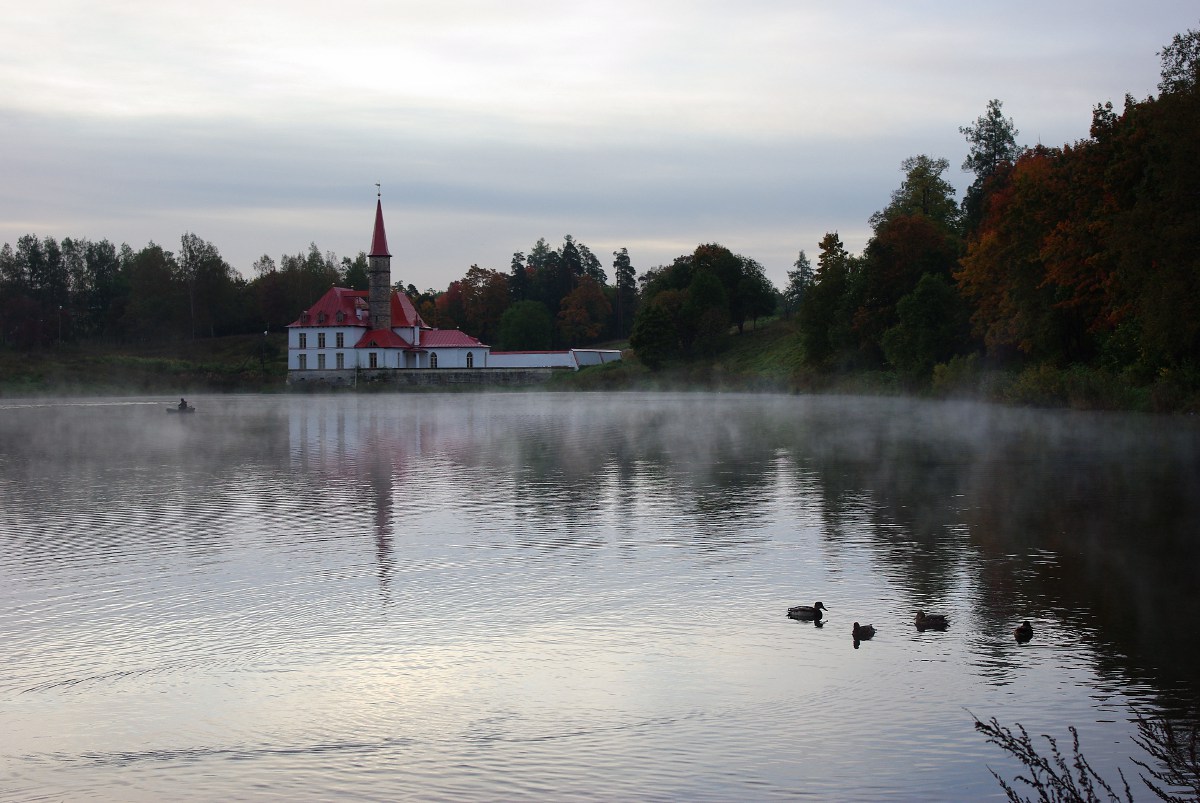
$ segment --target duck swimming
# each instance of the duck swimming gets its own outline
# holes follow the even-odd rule
[[[944,615],[938,614],[928,615],[923,611],[919,610],[916,614],[915,619],[915,625],[919,630],[932,629],[942,630],[949,626],[949,619]]]
[[[1030,641],[1033,635],[1033,629],[1029,621],[1026,619],[1023,623],[1013,630],[1014,637],[1018,643],[1024,643]]]
[[[855,641],[866,640],[870,639],[875,635],[876,630],[872,624],[861,625],[857,622],[854,622],[852,629],[852,636]]]
[[[789,608],[787,612],[787,616],[794,619],[805,620],[820,620],[822,617],[822,611],[827,610],[821,601],[817,601],[811,606],[794,606]]]

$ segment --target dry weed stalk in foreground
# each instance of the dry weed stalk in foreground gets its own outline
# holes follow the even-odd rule
[[[976,729],[984,734],[989,742],[997,745],[1021,762],[1028,769],[1028,774],[1017,775],[1013,782],[1026,785],[1035,793],[1036,797],[1024,797],[1007,781],[989,767],[1012,803],[1099,803],[1103,801],[1133,801],[1132,793],[1122,771],[1118,770],[1122,789],[1120,794],[1092,768],[1080,750],[1078,733],[1074,727],[1069,728],[1073,741],[1070,762],[1063,754],[1054,738],[1043,734],[1050,746],[1048,756],[1040,754],[1024,727],[1016,722],[1016,732],[1000,724],[995,717],[985,724],[972,714]],[[1142,781],[1159,799],[1173,803],[1200,801],[1200,765],[1197,748],[1197,729],[1193,727],[1189,735],[1181,735],[1166,719],[1154,720],[1135,713],[1139,734],[1134,740],[1158,765],[1154,767],[1142,760],[1132,759],[1145,772],[1140,775]],[[1168,787],[1184,791],[1182,796]]]

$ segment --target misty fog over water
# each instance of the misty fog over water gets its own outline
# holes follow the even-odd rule
[[[1190,633],[1200,619],[1200,423],[1188,418],[1019,410],[967,403],[727,394],[498,394],[196,397],[194,415],[168,414],[169,398],[0,400],[0,800],[690,799],[1003,799],[988,766],[1011,778],[1020,768],[974,731],[972,714],[1069,741],[1073,724],[1089,761],[1107,778],[1121,768],[1140,798],[1133,710],[1191,724],[1200,712],[1200,651]],[[821,600],[828,610],[820,626],[787,618],[786,608]],[[917,609],[950,616],[946,632],[916,630]],[[877,636],[855,645],[852,622],[875,624]],[[1029,619],[1035,637],[1020,645],[1011,630]]]

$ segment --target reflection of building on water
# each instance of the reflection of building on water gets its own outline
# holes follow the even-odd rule
[[[287,405],[289,462],[298,475],[317,478],[309,505],[314,511],[325,509],[325,503],[342,510],[349,499],[356,509],[355,526],[363,536],[373,533],[380,588],[386,599],[390,596],[389,584],[394,571],[394,535],[407,532],[406,517],[420,515],[428,501],[417,488],[428,473],[429,461],[446,453],[458,454],[478,431],[473,418],[464,431],[464,418],[430,405],[430,396],[418,394],[295,396]],[[339,532],[346,533],[347,523],[341,522]]]
[[[390,601],[390,583],[394,568],[393,539],[395,528],[394,506],[398,488],[403,486],[408,465],[421,455],[425,430],[430,426],[418,412],[393,413],[380,406],[364,409],[342,397],[326,402],[318,398],[306,398],[303,404],[291,405],[289,411],[289,443],[292,463],[303,467],[305,472],[321,477],[328,489],[344,489],[371,509],[378,579],[385,601]]]
[[[393,525],[392,515],[393,483],[394,466],[388,454],[383,452],[372,452],[368,464],[367,474],[372,494],[372,501],[374,508],[374,517],[376,548],[376,561],[380,589],[385,602],[390,602],[390,582],[393,569],[392,545]]]
[[[363,371],[369,379],[380,379],[396,372],[426,369],[464,369],[470,372],[501,369],[577,368],[620,360],[620,351],[597,349],[573,349],[562,351],[491,352],[491,347],[462,331],[429,327],[406,295],[391,288],[390,256],[385,231],[381,203],[378,199],[369,260],[369,290],[363,291],[333,286],[288,326],[288,384],[313,381],[341,385],[356,384]]]

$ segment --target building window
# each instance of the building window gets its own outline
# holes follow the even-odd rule
[[[378,354],[375,352],[369,352],[369,367],[372,369],[378,368]]]
[[[335,334],[335,342],[337,348],[344,348],[344,338],[345,336],[343,332],[339,332]]]
[[[324,370],[326,367],[326,356],[323,352],[317,355],[317,364],[318,370]]]
[[[298,336],[298,347],[302,349],[307,348],[307,333],[300,332]]]
[[[337,369],[344,369],[344,354],[339,351],[336,355],[336,365]]]
[[[325,312],[319,312],[317,318],[317,322],[322,325],[326,322],[327,316]]]
[[[338,324],[343,323],[345,319],[345,315],[344,311],[339,310],[336,314],[335,318]]]
[[[318,333],[317,337],[318,339],[318,345],[317,347],[322,349],[326,347],[326,333]]]
[[[468,352],[466,356],[466,368],[474,368],[474,360],[472,352]]]
[[[429,359],[429,367],[435,369],[438,367],[438,363],[437,354],[431,351]]]
[[[307,370],[307,355],[301,353],[298,357],[298,362],[297,366],[299,370]]]

